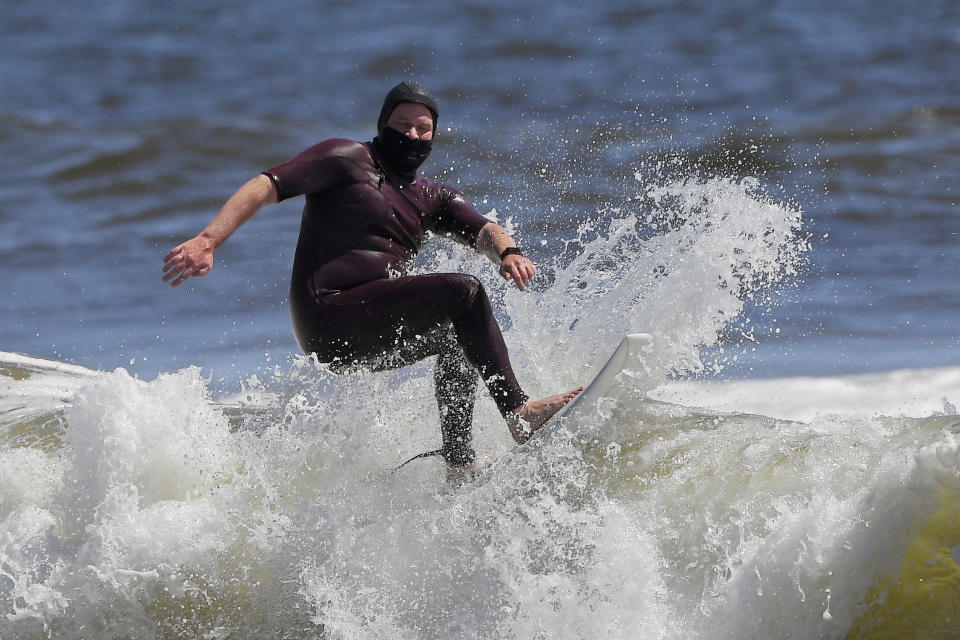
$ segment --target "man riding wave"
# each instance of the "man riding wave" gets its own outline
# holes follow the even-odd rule
[[[441,453],[452,471],[470,468],[476,461],[470,438],[477,379],[482,379],[516,442],[524,442],[581,390],[575,390],[532,401],[522,390],[514,374],[503,338],[482,285],[477,278],[463,273],[405,274],[430,232],[454,238],[491,259],[506,280],[512,280],[521,291],[537,271],[504,228],[480,215],[458,190],[423,178],[417,171],[429,155],[438,120],[437,102],[423,86],[405,81],[387,93],[378,121],[376,138],[366,143],[337,138],[323,141],[252,179],[235,192],[200,234],[172,249],[165,257],[163,281],[175,286],[211,271],[215,249],[265,205],[304,194],[305,203],[290,284],[290,310],[294,333],[301,348],[339,371],[360,367],[378,371],[407,365],[436,354],[435,384],[443,439]]]

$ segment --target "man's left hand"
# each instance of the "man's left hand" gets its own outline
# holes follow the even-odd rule
[[[513,254],[505,257],[501,263],[499,272],[506,281],[512,279],[521,291],[525,290],[525,284],[534,278],[536,273],[536,269],[533,263],[527,258],[523,256]]]

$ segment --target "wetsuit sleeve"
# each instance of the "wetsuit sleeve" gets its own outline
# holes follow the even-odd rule
[[[479,214],[472,204],[457,190],[446,185],[438,186],[436,196],[438,205],[428,223],[430,228],[436,232],[452,234],[458,239],[474,249],[480,230],[491,221]]]
[[[299,195],[320,192],[333,187],[348,178],[355,164],[353,156],[362,145],[353,141],[341,139],[331,139],[310,147],[289,160],[262,173],[272,180],[277,191],[279,202]]]

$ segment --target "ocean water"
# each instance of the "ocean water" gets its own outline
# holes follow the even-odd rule
[[[0,298],[0,638],[953,638],[960,635],[960,458],[956,179],[960,174],[960,8],[954,3],[605,3],[494,2],[369,4],[237,2],[220,8],[183,3],[5,3],[0,33],[0,267],[5,295]],[[329,136],[369,139],[384,91],[406,77],[421,81],[440,96],[441,134],[424,172],[458,186],[484,213],[512,229],[541,272],[528,293],[508,289],[485,261],[457,246],[431,242],[414,268],[473,272],[490,292],[522,384],[534,396],[585,383],[625,332],[648,332],[656,342],[595,412],[559,423],[552,435],[515,450],[492,402],[481,393],[474,428],[484,470],[474,482],[452,487],[435,459],[393,467],[439,441],[430,361],[396,372],[337,376],[297,352],[287,317],[286,292],[301,203],[267,207],[219,250],[214,271],[175,290],[160,283],[162,255],[201,229],[230,193],[252,175]]]

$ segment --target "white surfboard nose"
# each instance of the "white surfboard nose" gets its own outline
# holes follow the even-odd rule
[[[642,333],[634,333],[624,337],[598,373],[578,396],[559,412],[555,418],[569,414],[575,410],[581,411],[604,396],[615,381],[618,374],[623,370],[633,361],[640,358],[643,350],[653,345],[653,338],[650,334]]]
[[[632,334],[628,334],[625,338],[629,343],[631,347],[651,346],[653,343],[653,338],[650,334],[644,333],[636,333]]]

